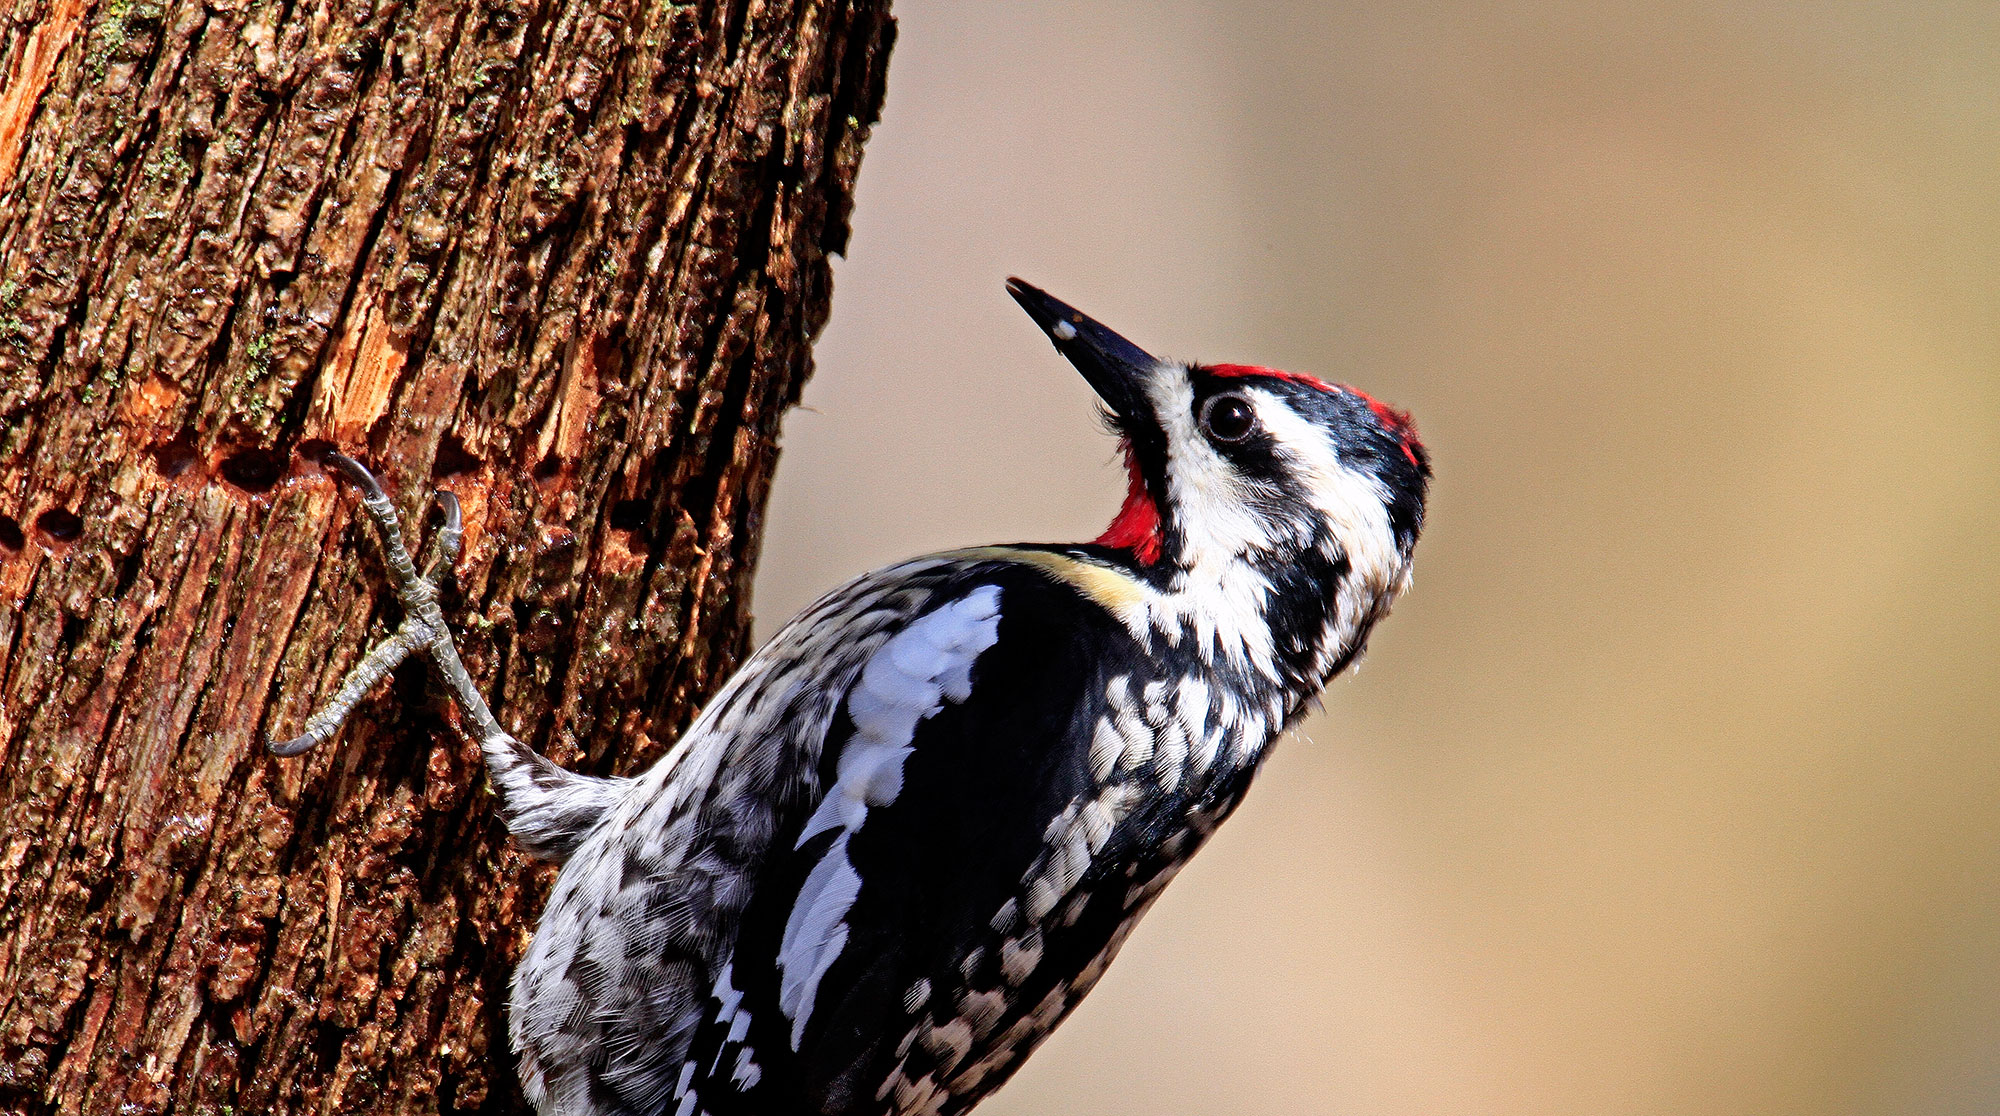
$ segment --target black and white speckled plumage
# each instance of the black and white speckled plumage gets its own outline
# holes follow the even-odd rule
[[[568,1116],[920,1116],[963,1112],[1000,1084],[1096,982],[1140,915],[1241,796],[1270,742],[1354,656],[1407,579],[1429,469],[1406,420],[1351,390],[1264,369],[1159,362],[1041,291],[1016,283],[1009,288],[1104,397],[1132,464],[1133,490],[1114,528],[1095,545],[983,547],[917,559],[856,579],[804,611],[749,660],[659,765],[633,780],[594,780],[558,770],[503,733],[465,685],[511,830],[565,866],[515,981],[509,1021],[525,1088],[540,1111]],[[416,633],[450,676],[439,633]]]

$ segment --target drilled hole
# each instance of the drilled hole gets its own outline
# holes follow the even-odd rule
[[[316,465],[324,465],[328,454],[334,452],[337,448],[334,443],[327,439],[305,439],[297,444],[295,451],[300,458]]]
[[[441,441],[433,467],[432,473],[434,480],[477,471],[484,464],[479,458],[468,451],[461,440],[455,435],[447,434]]]
[[[38,530],[56,542],[68,542],[78,537],[83,530],[83,519],[66,509],[58,508],[50,508],[37,517],[35,525]]]
[[[8,516],[0,516],[0,549],[18,551],[24,548],[26,539],[22,528],[17,520]]]
[[[609,525],[613,530],[634,531],[643,530],[646,525],[650,507],[648,502],[640,499],[629,499],[616,502],[610,510],[608,518]]]
[[[546,480],[554,476],[561,471],[562,463],[561,458],[553,453],[541,459],[534,467],[532,472],[535,480]]]
[[[287,464],[284,456],[270,450],[252,449],[235,452],[221,461],[219,471],[225,481],[247,492],[258,493],[269,491],[283,475]]]
[[[181,436],[154,447],[152,452],[157,470],[163,477],[172,478],[182,476],[199,461],[197,451],[189,438]]]

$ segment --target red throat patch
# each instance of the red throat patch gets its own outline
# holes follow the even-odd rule
[[[1161,519],[1158,508],[1149,492],[1129,442],[1122,443],[1128,474],[1128,491],[1124,502],[1116,516],[1096,541],[1100,545],[1130,551],[1141,564],[1151,565],[1159,560],[1163,544]]]

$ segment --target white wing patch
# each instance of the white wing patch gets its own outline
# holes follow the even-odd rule
[[[728,1030],[710,1069],[709,1079],[717,1078],[724,1058],[733,1050],[736,1057],[731,1082],[740,1091],[753,1088],[761,1078],[761,1068],[755,1063],[755,1051],[744,1042],[752,1021],[752,1013],[742,1007],[743,995],[733,984],[733,962],[725,963],[711,991],[711,995],[716,1002],[715,1023],[727,1025]],[[693,1086],[699,1064],[691,1058],[684,1062],[671,1097],[677,1103],[673,1116],[702,1116],[700,1092]]]
[[[868,659],[846,701],[855,732],[837,761],[835,780],[804,827],[795,848],[821,834],[838,831],[835,840],[808,875],[787,918],[777,960],[780,975],[778,1005],[792,1023],[791,1046],[798,1051],[820,981],[844,948],[849,932],[845,919],[857,898],[862,882],[847,853],[850,838],[866,820],[869,807],[891,804],[902,789],[904,765],[918,724],[950,703],[961,703],[970,695],[972,665],[998,638],[1000,588],[989,584],[923,616],[888,641]]]

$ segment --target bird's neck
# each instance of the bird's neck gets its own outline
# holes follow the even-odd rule
[[[1192,654],[1217,678],[1281,712],[1276,719],[1287,724],[1318,696],[1325,685],[1361,655],[1374,624],[1385,614],[1408,578],[1406,561],[1393,569],[1375,569],[1324,536],[1320,543],[1282,554],[1260,552],[1194,560],[1162,583],[1145,585],[1146,613],[1156,640]]]

